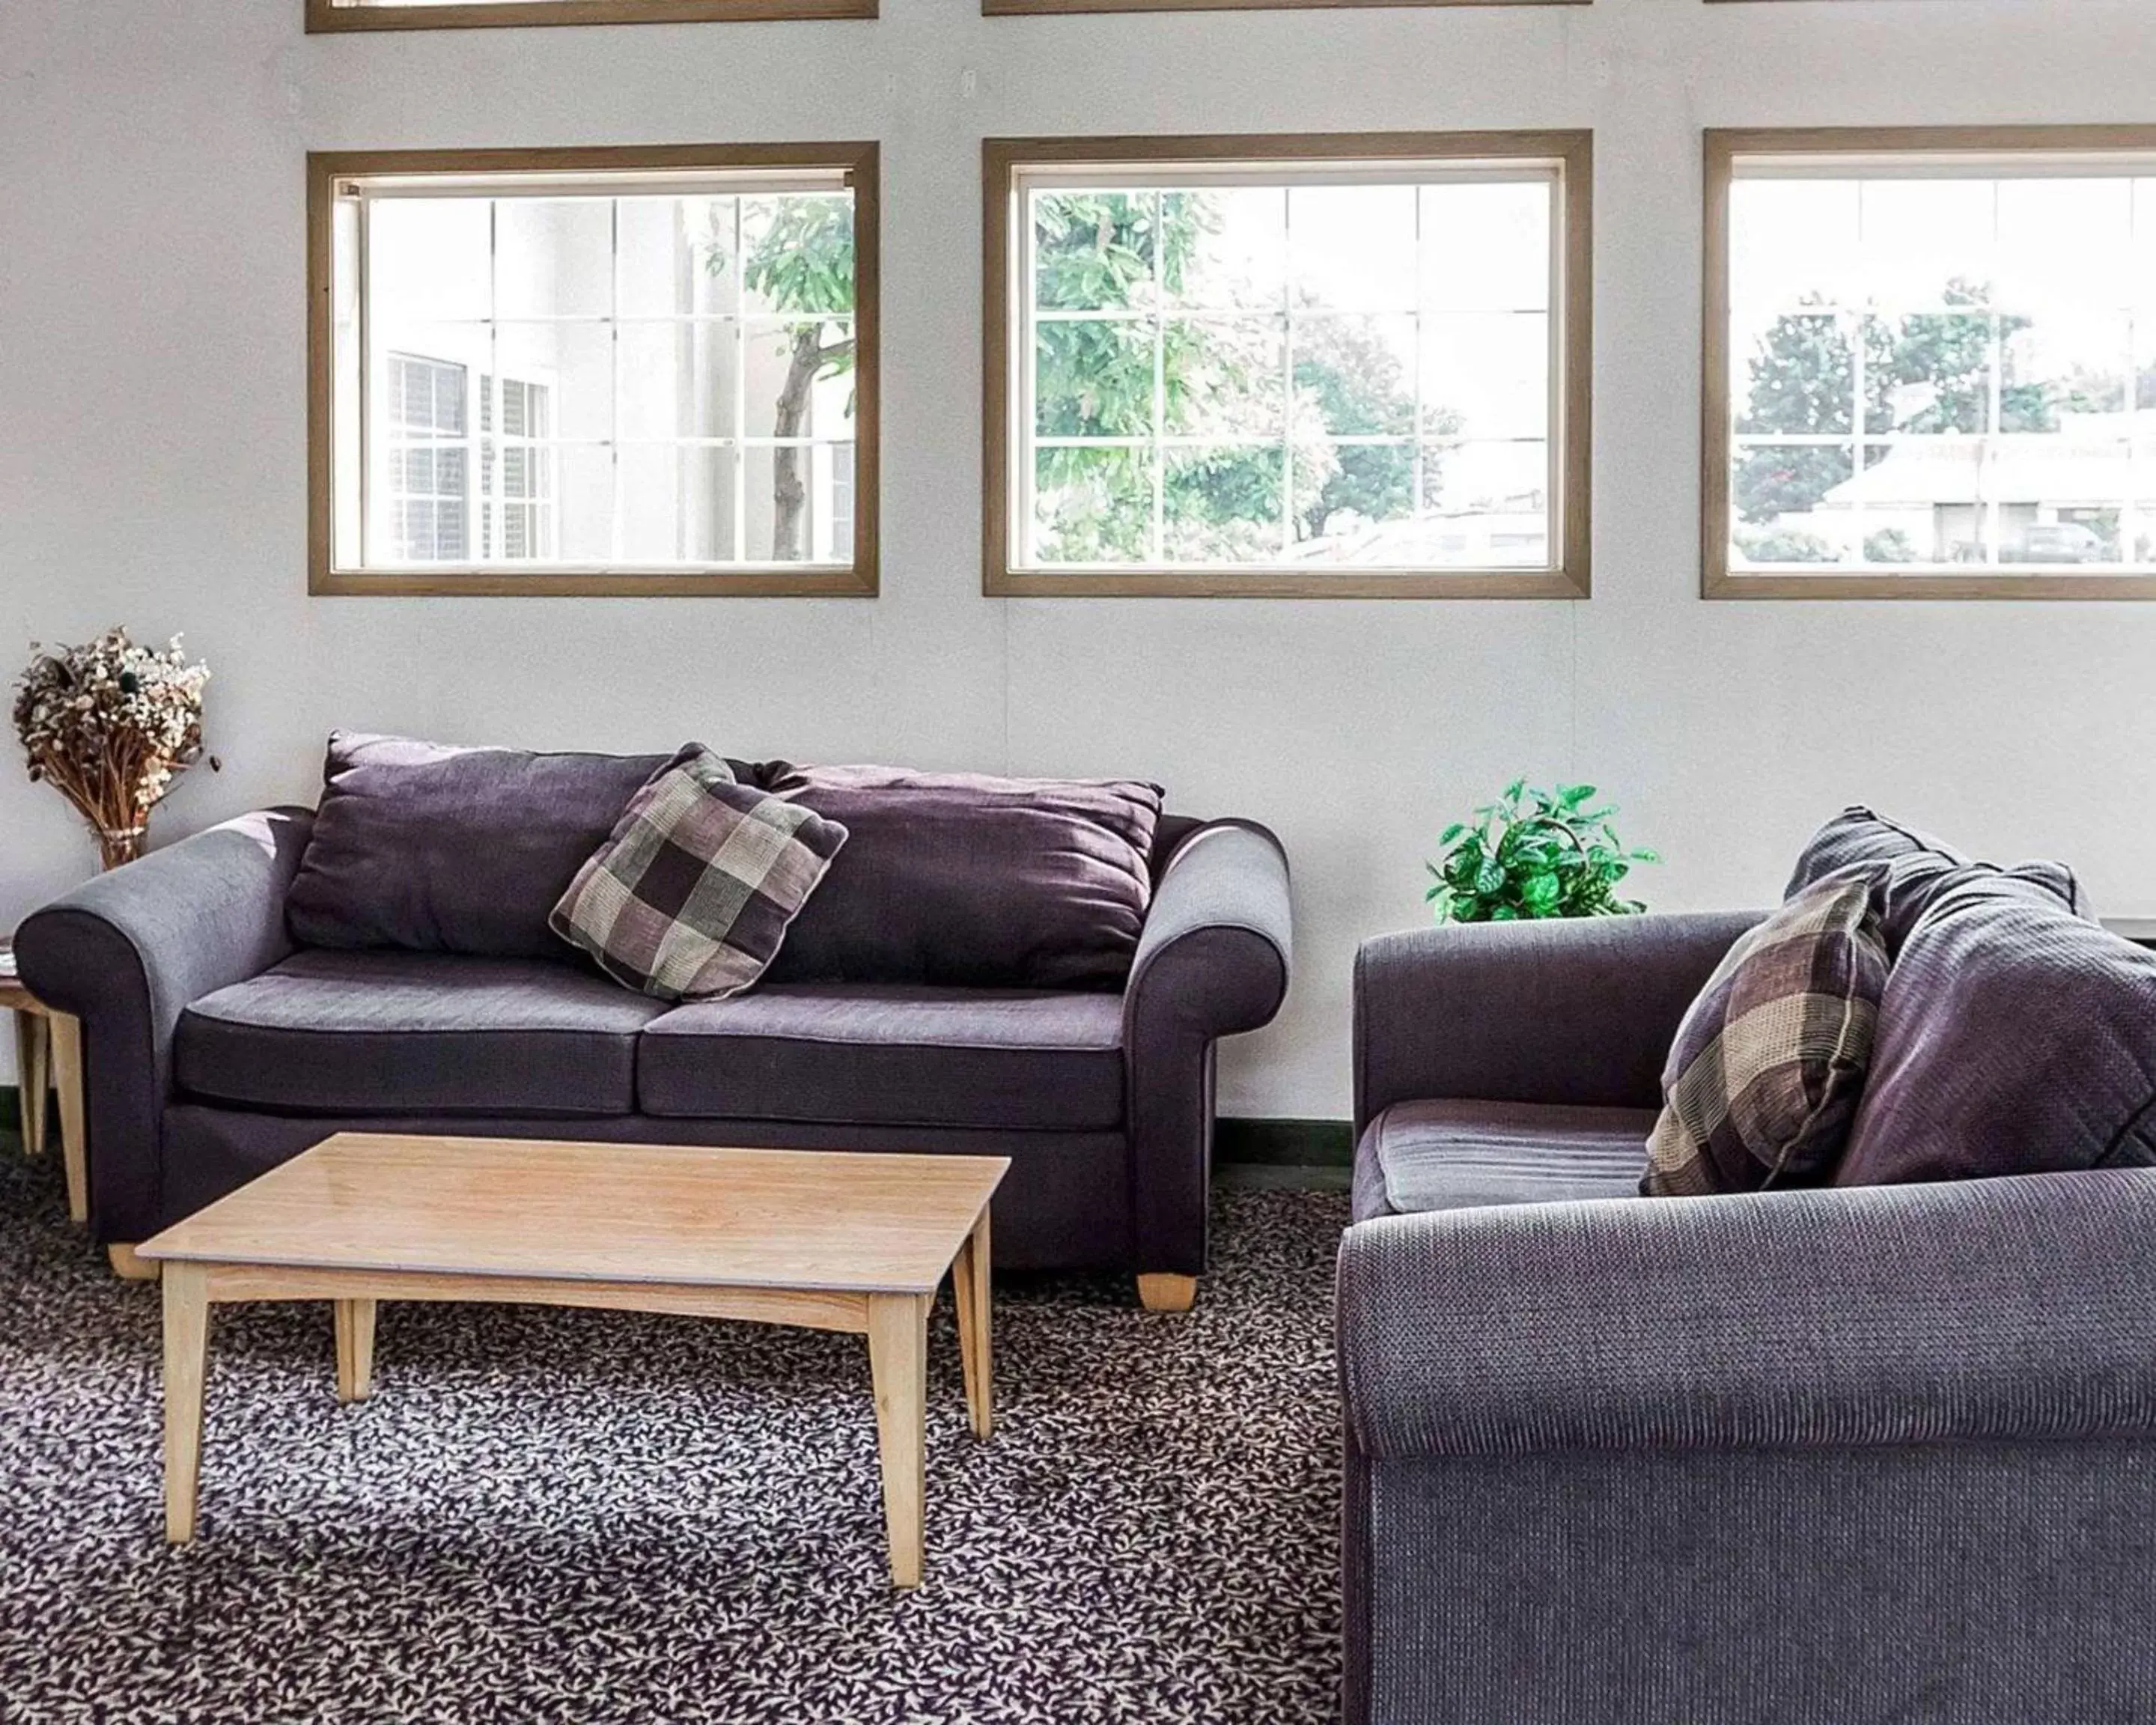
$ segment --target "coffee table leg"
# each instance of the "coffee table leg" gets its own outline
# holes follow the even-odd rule
[[[195,1527],[208,1337],[207,1280],[202,1265],[177,1260],[166,1264],[162,1278],[165,1350],[163,1384],[167,1538],[174,1544],[192,1540]]]
[[[960,1250],[953,1266],[952,1281],[964,1379],[973,1432],[979,1439],[989,1439],[993,1430],[989,1214],[984,1208],[972,1233]]]
[[[371,1394],[372,1360],[377,1303],[370,1298],[334,1301],[338,1400],[346,1404],[367,1399]]]
[[[868,1302],[868,1336],[878,1429],[891,1567],[894,1585],[907,1589],[918,1586],[921,1575],[925,1479],[925,1404],[928,1296],[907,1295],[870,1295]]]

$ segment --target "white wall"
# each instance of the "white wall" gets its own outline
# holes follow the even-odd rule
[[[886,0],[881,22],[302,36],[300,0],[9,0],[0,9],[0,659],[125,619],[146,636],[181,629],[218,671],[211,722],[227,772],[190,783],[159,818],[164,837],[262,800],[309,794],[323,734],[336,723],[526,744],[661,748],[692,735],[738,753],[1159,778],[1179,809],[1255,815],[1281,831],[1297,868],[1298,978],[1285,1018],[1225,1060],[1223,1106],[1238,1114],[1339,1115],[1347,1110],[1348,964],[1358,938],[1419,919],[1419,861],[1445,818],[1518,773],[1594,779],[1624,803],[1627,834],[1669,855],[1645,890],[1662,908],[1760,902],[1811,825],[1846,799],[1868,798],[1984,850],[2071,858],[2113,908],[2156,907],[2156,701],[2150,691],[2156,606],[1703,603],[1696,595],[1699,127],[1743,124],[2156,121],[2156,38],[2145,0],[1604,0],[1589,7],[981,19],[972,0]],[[1598,139],[1595,598],[1589,603],[987,601],[978,593],[978,138],[993,134],[1592,126]],[[304,592],[302,154],[306,149],[864,136],[886,148],[886,561],[880,601],[310,600]],[[0,924],[81,875],[92,854],[57,797],[0,776]]]

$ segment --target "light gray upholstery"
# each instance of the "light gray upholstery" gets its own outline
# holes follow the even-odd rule
[[[1654,1111],[1471,1101],[1427,1101],[1394,1104],[1371,1122],[1358,1146],[1353,1216],[1358,1222],[1376,1215],[1574,1199],[1625,1197],[1636,1194],[1645,1160],[1645,1140],[1657,1117]]]

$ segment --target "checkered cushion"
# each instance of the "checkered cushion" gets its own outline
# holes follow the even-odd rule
[[[555,933],[593,955],[605,973],[626,986],[667,1000],[726,998],[752,986],[776,956],[788,927],[814,890],[847,836],[846,829],[794,803],[737,783],[724,761],[706,750],[686,748],[634,795],[607,842],[586,861],[549,917]]]
[[[1879,1002],[1889,966],[1871,905],[1871,876],[1845,870],[1798,893],[1776,914],[1738,939],[1685,1016],[1665,1070],[1663,1109],[1649,1142],[1650,1165],[1640,1188],[1648,1195],[1701,1194],[1822,1183],[1831,1177],[1844,1150],[1871,1059]]]

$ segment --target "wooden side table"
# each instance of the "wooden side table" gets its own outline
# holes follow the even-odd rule
[[[88,1219],[86,1166],[85,1149],[80,1023],[76,1018],[49,1009],[30,994],[16,974],[10,942],[0,942],[0,1008],[13,1013],[23,1133],[27,1153],[42,1155],[48,1140],[48,1096],[58,1092],[60,1132],[69,1213],[79,1224]]]

